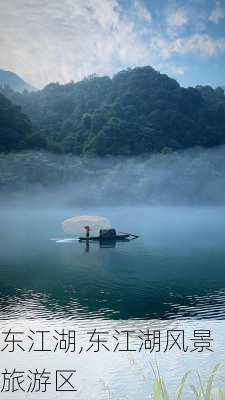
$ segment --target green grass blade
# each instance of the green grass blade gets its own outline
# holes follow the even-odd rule
[[[192,384],[190,384],[190,389],[191,387],[193,394],[194,392],[195,400],[201,400],[200,394],[197,390],[195,386]]]
[[[174,398],[174,400],[180,400],[182,395],[185,382],[187,379],[187,378],[191,371],[187,371],[189,372],[186,372],[183,376],[176,392]]]
[[[188,386],[191,390],[192,394],[191,400],[225,400],[225,391],[219,387],[219,381],[224,382],[224,377],[220,376],[220,374],[218,371],[220,366],[218,363],[212,370],[205,384],[198,372],[197,373],[198,380],[195,385],[188,382]],[[157,363],[155,368],[151,365],[154,376],[153,385],[153,400],[169,400],[169,396],[164,380],[161,375]],[[173,400],[184,400],[185,395],[184,390],[187,379],[191,371],[191,370],[184,374],[177,388],[173,397]],[[216,378],[218,382],[218,386],[216,388],[214,382]]]
[[[169,398],[166,388],[165,384],[162,378],[161,377],[158,366],[157,364],[157,372],[160,386],[161,394],[163,400],[169,400]]]
[[[162,381],[162,386],[163,390],[162,395],[163,400],[169,400],[168,392],[167,391],[166,386],[163,380]]]
[[[200,373],[197,373],[200,386],[202,394],[203,399],[206,400],[206,393],[204,389],[203,383],[199,374]]]
[[[155,395],[160,397],[156,397],[156,400],[160,398],[161,395],[162,400],[169,400],[168,392],[167,392],[165,384],[160,374],[159,369],[157,363],[156,366],[156,372],[154,368],[151,363],[151,367],[155,378],[155,384],[154,382],[155,390]]]
[[[214,390],[213,388],[211,395],[212,393],[212,399],[215,400],[225,400],[225,393],[223,392],[222,391],[220,388],[215,388]]]
[[[160,398],[160,391],[158,379],[155,379],[153,385],[153,400],[159,400]]]
[[[213,369],[208,379],[205,395],[205,400],[210,400],[211,398],[211,394],[213,381],[215,377],[215,375],[217,371],[218,370],[220,365],[218,363]]]

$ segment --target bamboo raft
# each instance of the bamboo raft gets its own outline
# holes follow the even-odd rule
[[[138,236],[133,234],[119,232],[119,234],[117,234],[115,229],[103,229],[99,231],[99,236],[89,236],[88,234],[85,236],[79,237],[79,241],[97,241],[101,242],[118,241],[129,241],[138,238]]]

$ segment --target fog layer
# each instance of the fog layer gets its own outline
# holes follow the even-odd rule
[[[71,155],[57,155],[41,152],[30,152],[6,155],[0,155],[0,187],[2,204],[14,204],[24,206],[29,204],[40,206],[74,206],[131,205],[145,204],[154,205],[223,205],[225,201],[225,146],[212,149],[202,149],[198,148],[170,154],[157,154],[150,156],[132,158],[110,157],[102,159],[96,158],[82,158]]]

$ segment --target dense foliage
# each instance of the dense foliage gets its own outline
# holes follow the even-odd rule
[[[219,88],[214,90],[210,86],[191,88],[183,88],[174,80],[165,75],[161,74],[150,67],[143,67],[119,72],[113,78],[92,76],[77,83],[62,85],[55,83],[50,84],[40,91],[29,93],[16,93],[6,87],[3,92],[13,102],[20,105],[23,111],[31,119],[36,138],[36,146],[42,147],[54,152],[71,153],[79,155],[88,154],[103,156],[108,155],[136,155],[146,153],[159,152],[163,153],[195,146],[211,147],[225,143],[225,97],[223,89]]]
[[[31,122],[27,116],[21,111],[21,107],[17,105],[11,103],[5,96],[0,93],[0,152],[6,152],[22,150],[31,148],[36,149],[46,147],[46,143],[45,138],[41,137],[38,131],[37,132],[33,131]]]
[[[20,107],[14,105],[6,98],[0,93],[0,151],[5,152],[11,150],[15,150],[24,149],[28,137],[31,132],[31,125],[27,117],[21,112]]]

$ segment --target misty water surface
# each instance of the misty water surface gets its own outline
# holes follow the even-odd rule
[[[220,207],[216,208],[172,208],[142,207],[134,208],[123,207],[83,210],[74,208],[66,209],[11,209],[5,208],[1,210],[0,293],[0,318],[82,318],[139,319],[158,318],[162,319],[177,318],[225,318],[225,209]],[[99,215],[108,217],[115,228],[124,232],[132,232],[138,234],[140,238],[129,243],[116,243],[115,248],[101,248],[98,243],[91,243],[89,252],[86,252],[85,245],[76,241],[61,242],[57,240],[66,238],[60,225],[63,220],[77,213]]]

